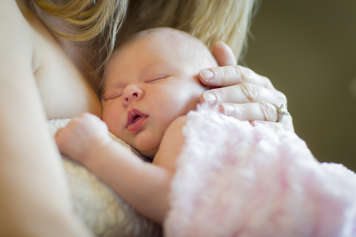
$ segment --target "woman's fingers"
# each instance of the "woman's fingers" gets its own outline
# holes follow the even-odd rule
[[[275,89],[269,79],[256,73],[248,68],[236,65],[236,59],[230,47],[223,42],[220,42],[212,47],[212,52],[219,66],[212,68],[202,70],[198,76],[202,84],[208,87],[213,88],[203,93],[201,97],[201,101],[214,105],[218,104],[221,111],[227,115],[243,120],[255,121],[259,123],[265,122],[270,125],[273,124],[281,125],[289,130],[293,131],[292,119],[286,108],[287,101],[285,95]]]
[[[276,129],[277,131],[281,128],[282,128],[289,131],[294,132],[294,129],[291,115],[289,114],[287,115],[283,115],[280,122],[276,122],[260,121],[253,121],[253,125],[258,126],[260,125],[269,127],[273,129]]]
[[[209,90],[204,92],[201,98],[202,102],[206,102],[210,104],[223,103],[238,103],[259,102],[270,103],[279,106],[287,103],[286,98],[284,94],[274,89],[262,87],[254,84],[246,83],[242,83],[237,85],[214,89]]]
[[[242,104],[224,103],[219,105],[219,110],[226,115],[236,118],[240,120],[244,120],[253,121],[253,124],[257,125],[258,124],[276,124],[281,124],[282,127],[290,131],[294,131],[292,119],[291,115],[289,113],[285,112],[282,113],[278,107],[272,104],[268,103],[261,102],[259,103],[246,103]]]
[[[235,65],[233,66],[228,66],[205,69],[200,72],[198,76],[201,82],[205,85],[211,87],[223,87],[237,84],[242,83],[248,83],[260,85],[267,88],[274,88],[272,84],[269,79],[256,73],[250,69],[242,66]]]
[[[228,116],[231,116],[241,120],[255,120],[266,121],[277,122],[278,118],[278,108],[272,104],[268,103],[260,102],[262,103],[250,103],[240,104],[224,103],[219,105],[219,110],[223,113]]]
[[[221,41],[217,43],[212,47],[212,53],[216,60],[219,66],[224,66],[235,65],[237,64],[235,56],[231,48],[225,43]]]

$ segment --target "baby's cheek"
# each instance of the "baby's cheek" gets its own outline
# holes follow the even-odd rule
[[[105,105],[104,103],[102,117],[103,120],[107,125],[110,131],[113,132],[113,131],[117,132],[118,128],[121,126],[124,114],[119,108],[118,106],[110,105]]]
[[[111,122],[111,116],[112,118],[110,111],[110,107],[105,105],[105,104],[104,102],[102,109],[102,118],[105,123],[109,126],[109,125]]]

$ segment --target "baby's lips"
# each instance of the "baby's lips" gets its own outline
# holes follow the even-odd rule
[[[129,128],[127,127],[129,126],[136,120],[137,116],[142,117],[140,118],[144,118],[148,117],[148,115],[136,109],[132,109],[128,111],[127,120],[127,124],[126,122],[125,128]]]

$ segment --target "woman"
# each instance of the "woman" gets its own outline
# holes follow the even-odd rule
[[[100,113],[100,105],[95,92],[100,90],[100,73],[115,46],[124,38],[137,31],[153,26],[170,26],[184,30],[198,37],[210,45],[214,45],[213,52],[221,67],[201,72],[200,78],[203,84],[214,87],[224,87],[212,90],[202,96],[202,100],[209,99],[212,103],[223,102],[223,108],[226,113],[243,119],[254,120],[279,121],[281,117],[280,109],[286,102],[283,94],[273,88],[269,80],[256,74],[245,68],[235,66],[236,61],[230,49],[224,44],[215,44],[219,39],[231,44],[236,55],[240,54],[246,33],[253,0],[227,1],[181,1],[177,0],[163,1],[133,1],[129,4],[124,0],[48,0],[16,1],[6,0],[0,2],[0,34],[2,35],[0,47],[0,97],[1,105],[0,128],[0,155],[1,159],[0,182],[1,193],[0,204],[2,211],[0,215],[0,236],[90,236],[90,234],[75,217],[72,211],[60,157],[53,140],[48,133],[46,123],[49,118],[69,118],[83,112]],[[290,125],[290,116],[284,116],[286,122]]]

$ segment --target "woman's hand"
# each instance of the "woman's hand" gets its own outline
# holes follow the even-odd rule
[[[91,156],[90,155],[102,146],[108,142],[112,140],[109,134],[107,126],[104,122],[94,115],[88,113],[84,113],[77,117],[72,119],[67,126],[58,130],[55,136],[55,139],[58,147],[61,152],[66,155],[70,158],[80,163],[85,164]]]
[[[287,111],[287,101],[285,95],[279,91],[275,89],[269,79],[254,72],[248,68],[236,65],[236,59],[231,49],[225,43],[220,42],[213,47],[212,52],[220,67],[213,68],[202,70],[199,75],[200,82],[207,86],[213,88],[203,93],[201,97],[201,101],[214,105],[219,104],[220,109],[224,114],[235,117],[242,120],[256,121],[256,123],[271,122],[278,122],[287,129],[293,131],[292,119],[290,115]]]

